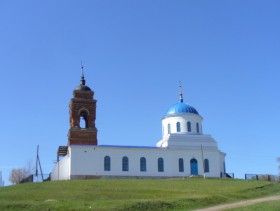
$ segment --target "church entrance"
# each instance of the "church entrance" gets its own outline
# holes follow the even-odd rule
[[[190,160],[191,174],[192,175],[198,175],[198,167],[197,160],[193,158],[193,159]]]

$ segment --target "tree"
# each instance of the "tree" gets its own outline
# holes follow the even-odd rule
[[[25,179],[32,174],[32,163],[30,162],[25,166],[27,167],[16,168],[12,169],[11,173],[10,171],[9,181],[13,184],[18,184],[20,183]]]

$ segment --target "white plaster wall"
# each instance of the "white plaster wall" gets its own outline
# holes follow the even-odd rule
[[[51,175],[51,180],[69,180],[70,178],[70,159],[69,155],[67,155],[60,160],[60,161],[55,164],[53,171]]]
[[[198,149],[201,149],[201,146],[206,149],[213,149],[218,150],[217,142],[209,135],[196,134],[192,134],[184,132],[185,133],[181,132],[182,133],[175,133],[169,134],[166,136],[156,144],[157,147],[161,147],[178,148]]]
[[[71,151],[72,155],[71,160],[71,175],[81,176],[81,175],[85,176],[89,175],[94,176],[121,176],[144,177],[185,177],[190,176],[190,160],[193,158],[197,159],[198,165],[198,174],[203,175],[202,155],[201,150],[176,149],[158,148],[121,147],[99,146],[71,146]],[[220,152],[216,150],[204,150],[204,159],[209,159],[210,168],[210,172],[205,175],[209,177],[219,177],[221,172],[220,165]],[[111,160],[111,171],[104,171],[104,156],[110,156]],[[129,160],[129,171],[122,171],[122,157],[127,156]],[[145,172],[140,172],[140,158],[145,156],[147,171]],[[158,172],[158,158],[161,157],[164,159],[164,172]],[[184,172],[179,172],[179,158],[183,158],[184,162]]]
[[[180,122],[181,126],[181,132],[183,132],[191,134],[202,134],[202,118],[200,115],[192,114],[179,114],[181,115],[168,116],[162,119],[162,128],[163,137],[167,135],[168,135],[168,124],[170,124],[171,128],[171,133],[178,133],[176,123],[179,122]],[[187,129],[187,122],[191,122],[191,132],[188,132]],[[197,133],[196,128],[196,123],[199,123],[199,133]]]
[[[224,165],[225,161],[225,158],[226,154],[222,152],[220,152],[220,168],[222,173],[226,173],[225,170],[226,170]]]

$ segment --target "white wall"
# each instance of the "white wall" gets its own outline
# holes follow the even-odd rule
[[[70,155],[67,155],[64,157],[58,162],[56,164],[51,175],[51,180],[69,180],[70,178]]]
[[[226,168],[225,170],[226,167],[225,162],[225,158],[226,154],[222,152],[220,154],[220,167],[223,171],[221,172],[226,173]]]
[[[190,160],[193,158],[197,159],[198,163],[198,174],[202,176],[203,172],[202,157],[201,150],[176,149],[158,148],[121,147],[99,146],[75,146],[71,145],[71,176],[85,176],[89,175],[94,176],[121,176],[144,177],[185,177],[190,176]],[[216,150],[204,150],[204,159],[209,159],[210,168],[210,172],[206,174],[206,176],[213,177],[220,177],[220,173],[222,170],[220,167],[221,159],[220,152]],[[111,160],[111,171],[104,171],[104,156],[110,156]],[[122,171],[122,157],[127,156],[129,160],[129,172]],[[140,158],[145,156],[147,171],[145,172],[140,172]],[[158,172],[158,158],[161,157],[164,159],[164,172]],[[184,172],[179,172],[179,158],[183,158],[184,162]]]

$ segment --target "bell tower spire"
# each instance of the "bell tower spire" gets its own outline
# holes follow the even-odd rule
[[[179,96],[180,102],[183,102],[183,97],[182,88],[181,81],[179,81],[180,86],[179,84],[180,89],[180,93]]]
[[[84,72],[84,67],[82,61],[81,63],[81,79],[80,83],[81,85],[85,85]]]

